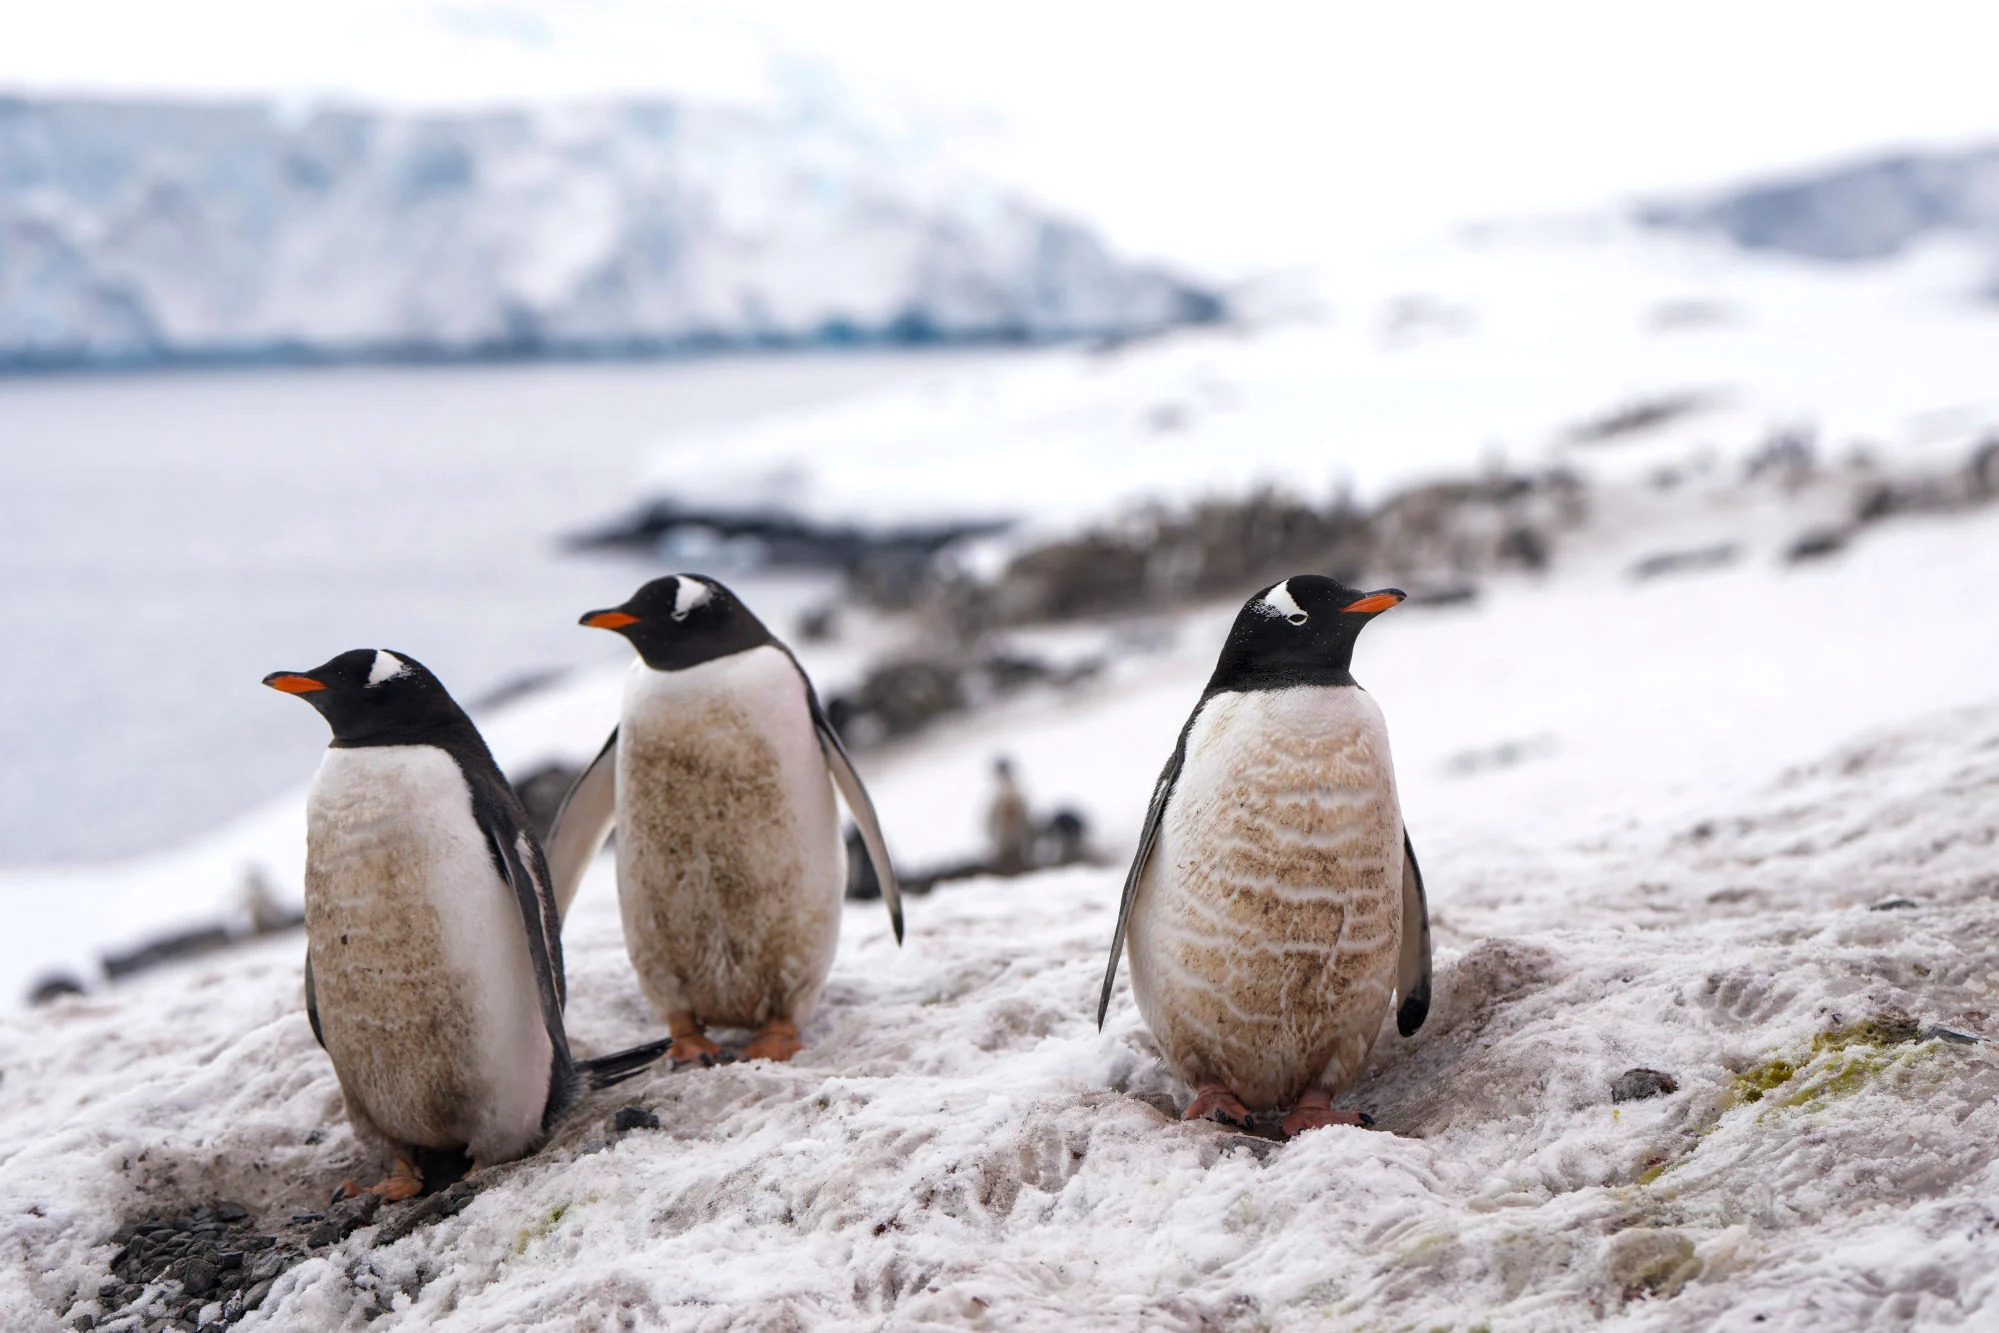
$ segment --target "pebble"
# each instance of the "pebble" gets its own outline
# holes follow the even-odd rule
[[[640,1129],[655,1130],[662,1128],[659,1119],[653,1111],[641,1105],[628,1105],[618,1110],[613,1117],[613,1129],[620,1132],[627,1132]]]
[[[1671,1074],[1643,1067],[1635,1067],[1620,1075],[1612,1084],[1612,1101],[1618,1103],[1644,1099],[1676,1092],[1679,1086],[1677,1081]]]

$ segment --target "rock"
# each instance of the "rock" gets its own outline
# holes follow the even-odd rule
[[[641,1105],[629,1105],[618,1110],[613,1117],[613,1127],[615,1131],[626,1132],[643,1129],[654,1130],[661,1128],[658,1116],[651,1110]]]
[[[1985,1040],[1975,1035],[1936,1025],[1932,1025],[1919,1033],[1916,1039],[1920,1041],[1941,1040],[1951,1044],[1968,1045],[1980,1044]]]
[[[40,979],[29,993],[28,1000],[31,1005],[40,1006],[69,995],[81,995],[86,993],[83,983],[72,974],[62,972],[47,975]]]
[[[177,1278],[182,1284],[184,1291],[193,1296],[206,1296],[215,1289],[220,1270],[212,1261],[201,1257],[190,1257],[179,1261],[169,1268],[167,1274],[168,1278]]]
[[[241,1300],[243,1310],[248,1311],[258,1308],[274,1287],[274,1278],[267,1278],[259,1281],[243,1293]]]
[[[374,1238],[373,1245],[377,1248],[397,1242],[411,1234],[421,1226],[456,1214],[464,1209],[478,1192],[479,1187],[469,1180],[462,1180],[447,1189],[414,1202],[384,1224]]]
[[[1646,1099],[1676,1092],[1679,1086],[1677,1081],[1671,1074],[1643,1067],[1635,1067],[1620,1075],[1612,1084],[1612,1098],[1615,1103]]]
[[[1870,906],[1869,911],[1888,911],[1913,909],[1919,906],[1916,901],[1905,897],[1896,897]]]
[[[1740,547],[1734,543],[1723,543],[1710,546],[1681,551],[1665,552],[1646,557],[1634,563],[1629,574],[1634,580],[1642,581],[1668,574],[1695,572],[1723,567],[1734,562],[1740,554]]]
[[[1675,1231],[1638,1227],[1619,1232],[1610,1241],[1607,1258],[1610,1277],[1626,1301],[1648,1296],[1670,1297],[1700,1272],[1701,1265],[1695,1256],[1693,1241]]]
[[[1838,552],[1846,545],[1849,535],[1843,528],[1819,528],[1806,531],[1793,540],[1784,551],[1784,561],[1793,564],[1827,556]]]
[[[337,1243],[359,1228],[372,1222],[383,1201],[379,1195],[364,1192],[331,1207],[324,1218],[312,1226],[305,1239],[309,1247],[316,1248]]]

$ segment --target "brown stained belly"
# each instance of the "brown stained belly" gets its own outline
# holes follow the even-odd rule
[[[467,1143],[477,1090],[467,1067],[477,1059],[468,988],[442,956],[442,923],[426,889],[423,855],[386,839],[346,839],[343,851],[309,855],[306,891],[307,927],[318,1011],[329,1054],[344,1089],[381,1131],[397,1142],[444,1148]],[[343,892],[341,885],[369,886],[362,894]]]
[[[839,901],[805,879],[799,828],[779,754],[737,706],[725,700],[706,700],[678,713],[673,731],[620,737],[619,883],[628,951],[647,996],[662,1013],[685,1006],[706,1024],[757,1028],[773,1017],[803,1020],[830,968]],[[629,774],[645,774],[643,784],[630,781]]]
[[[1187,811],[1168,833],[1166,862],[1149,869],[1147,892],[1156,894],[1141,947],[1150,953],[1148,1019],[1174,1071],[1193,1085],[1221,1082],[1255,1110],[1287,1106],[1315,1082],[1337,1091],[1357,1072],[1392,1002],[1400,920],[1400,820],[1387,787],[1366,757],[1329,742],[1290,737],[1212,798]],[[1208,849],[1204,856],[1189,853],[1195,839]]]

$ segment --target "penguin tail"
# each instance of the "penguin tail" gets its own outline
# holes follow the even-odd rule
[[[672,1038],[668,1037],[603,1056],[577,1062],[576,1068],[590,1091],[597,1091],[614,1086],[636,1076],[665,1055],[672,1044]]]

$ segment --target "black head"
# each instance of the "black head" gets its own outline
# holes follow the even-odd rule
[[[1404,601],[1405,593],[1393,588],[1365,594],[1325,575],[1297,575],[1258,592],[1241,609],[1228,636],[1206,693],[1283,688],[1298,685],[1353,685],[1350,669],[1354,644],[1361,629],[1376,615]]]
[[[767,628],[730,590],[715,580],[685,573],[651,580],[619,607],[587,613],[579,620],[582,625],[616,631],[630,640],[648,666],[661,671],[679,670],[776,642]]]
[[[314,706],[332,727],[335,747],[425,743],[472,724],[433,674],[410,656],[385,650],[358,649],[340,654],[308,672],[275,672],[263,679],[265,686],[298,696]]]

